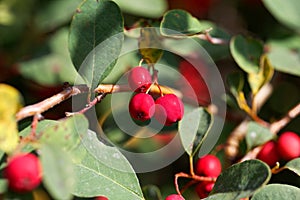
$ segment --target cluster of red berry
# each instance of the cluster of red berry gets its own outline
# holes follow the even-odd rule
[[[216,156],[212,155],[207,155],[198,159],[196,163],[195,171],[197,175],[206,177],[217,178],[220,174],[222,170],[222,166],[220,161]],[[203,182],[198,183],[195,188],[196,192],[201,199],[207,197],[212,190],[214,186],[214,182],[205,181],[201,181]],[[181,195],[177,194],[172,194],[167,197],[166,200],[184,200],[184,199]]]
[[[265,162],[271,167],[275,166],[276,162],[280,161],[282,159],[286,161],[288,161],[298,157],[300,157],[300,138],[296,133],[292,132],[283,132],[279,137],[277,141],[270,141],[264,144],[264,145],[258,155],[257,158]]]
[[[182,119],[184,111],[184,107],[182,102],[176,95],[172,94],[163,94],[155,100],[154,100],[153,96],[148,93],[149,90],[152,85],[152,78],[150,72],[146,69],[141,66],[132,68],[128,75],[128,82],[131,89],[137,93],[131,98],[129,105],[129,111],[132,118],[141,121],[145,121],[150,119],[153,117],[159,122],[167,126],[171,125]]]

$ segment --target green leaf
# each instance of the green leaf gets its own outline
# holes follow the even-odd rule
[[[85,82],[90,88],[92,90],[96,88],[99,82],[101,82],[111,71],[120,53],[123,41],[123,19],[119,8],[116,3],[109,1],[87,0],[77,9],[77,13],[74,16],[70,27],[69,44],[69,49],[73,63]]]
[[[285,199],[292,200],[299,200],[300,194],[300,189],[296,187],[290,185],[278,184],[269,184],[261,189],[255,193],[251,199],[252,200],[281,200]]]
[[[19,63],[19,69],[21,74],[27,79],[33,80],[38,83],[44,85],[54,85],[61,84],[65,82],[74,83],[75,79],[78,78],[77,83],[82,83],[82,81],[78,75],[72,63],[67,49],[68,45],[67,43],[68,39],[68,29],[64,28],[58,31],[53,35],[49,39],[45,46],[41,49],[34,53],[38,54],[29,60]]]
[[[283,24],[295,30],[299,31],[300,29],[300,23],[299,25],[300,17],[300,12],[299,14],[300,6],[300,2],[297,0],[281,1],[283,0],[263,0],[263,2],[266,7],[277,20]]]
[[[8,181],[5,179],[0,179],[0,194],[3,194],[5,191],[6,193],[6,191],[8,187]]]
[[[253,95],[256,95],[258,92],[262,87],[263,86],[270,81],[274,73],[274,70],[270,63],[270,62],[266,55],[262,55],[259,68],[259,72],[257,73],[249,73],[248,76],[248,81],[250,85]]]
[[[86,136],[82,140],[80,145],[72,151],[75,174],[75,186],[73,192],[74,195],[81,197],[92,197],[104,195],[110,199],[118,200],[131,199],[144,199],[138,180],[133,169],[125,157],[121,154],[117,148],[108,146],[99,141],[95,133],[89,130]]]
[[[300,158],[295,158],[297,159],[294,159],[290,161],[287,163],[285,163],[287,164],[283,167],[290,170],[294,172],[299,176],[300,176]]]
[[[43,182],[46,188],[49,192],[53,198],[58,199],[64,199],[62,200],[72,199],[72,194],[71,194],[74,181],[73,165],[69,155],[59,147],[55,145],[43,144],[41,148],[41,157],[40,155],[43,171]]]
[[[270,61],[270,62],[275,69],[276,70],[286,73],[298,76],[300,76],[300,50],[296,51],[294,49],[290,49],[282,46],[274,45],[270,45],[269,49],[270,49],[267,55]]]
[[[248,125],[248,127],[246,135],[246,141],[248,150],[252,149],[254,147],[261,145],[274,138],[276,136],[272,133],[271,133],[269,129],[255,122],[249,122]]]
[[[157,33],[155,28],[143,28],[142,27],[138,45],[140,53],[141,54],[143,59],[149,64],[156,64],[163,54],[163,51],[161,45],[160,37]]]
[[[213,122],[212,117],[204,108],[200,107],[194,109],[187,113],[185,113],[183,118],[179,123],[179,131],[181,140],[185,150],[188,155],[193,156],[197,151],[200,147],[206,137]]]
[[[36,26],[39,30],[46,31],[53,30],[53,29],[62,25],[70,21],[71,21],[72,16],[75,12],[77,7],[82,1],[83,0],[63,0],[65,1],[57,0],[50,0],[52,1],[48,1],[44,4],[40,5],[40,6],[35,17],[35,22]]]
[[[160,29],[162,35],[170,36],[183,35],[193,35],[205,30],[205,29],[202,28],[200,23],[197,18],[194,17],[189,13],[183,10],[170,10],[164,14],[163,18],[161,22]]]
[[[211,194],[218,194],[219,199],[230,200],[239,200],[242,198],[248,197],[253,194],[256,190],[260,188],[264,185],[270,180],[271,174],[270,168],[264,163],[258,160],[249,160],[241,163],[235,164],[223,171],[219,177],[218,177],[212,192]],[[209,199],[217,199],[213,196],[206,198]]]
[[[153,0],[149,1],[141,0],[113,0],[116,2],[123,12],[128,13],[134,15],[150,18],[158,18],[162,16],[167,9],[168,6],[166,1],[164,0]]]
[[[65,150],[70,150],[74,148],[78,145],[79,145],[81,137],[83,137],[86,133],[88,129],[88,121],[84,115],[80,114],[77,114],[65,119],[64,119],[60,121],[55,125],[49,127],[42,132],[41,131],[40,141],[43,143],[54,144],[64,149]]]
[[[244,91],[243,90],[244,84],[244,77],[242,73],[240,72],[234,72],[230,74],[227,77],[227,85],[228,85],[231,92],[235,97],[238,97],[240,92]]]
[[[258,73],[259,69],[259,63],[261,54],[262,56],[263,50],[263,44],[259,41],[250,37],[246,37],[239,35],[237,35],[232,38],[230,42],[230,50],[233,57],[235,61],[239,66],[243,70],[248,73]]]

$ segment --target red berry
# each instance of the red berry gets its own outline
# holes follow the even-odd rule
[[[109,200],[107,197],[103,196],[99,196],[94,199],[96,200]]]
[[[148,89],[152,82],[152,79],[150,74],[148,70],[143,67],[139,66],[130,70],[130,71],[128,75],[128,82],[131,89],[138,92],[146,92],[147,88]]]
[[[198,159],[196,165],[196,169],[195,169],[197,174],[202,176],[213,177],[217,177],[220,175],[222,168],[221,164],[219,160],[216,156],[212,155],[207,155]]]
[[[172,194],[168,196],[167,196],[165,200],[184,200],[184,198],[180,195],[176,194]]]
[[[176,95],[172,94],[167,94],[165,95],[160,97],[155,101],[156,107],[155,113],[154,117],[161,123],[166,125],[167,126],[171,125],[182,119],[184,112],[184,107],[182,102]]]
[[[288,161],[298,157],[300,157],[300,138],[296,133],[292,132],[284,132],[284,133],[280,135],[278,140],[277,143],[277,147],[279,154],[284,160]]]
[[[195,188],[196,192],[201,199],[204,198],[206,198],[212,190],[214,186],[214,182],[209,182],[203,181],[205,182],[200,182]]]
[[[277,150],[276,143],[274,141],[270,141],[266,143],[265,143],[257,156],[257,158],[265,162],[266,163],[271,167],[275,166],[276,162],[280,160],[279,154]]]
[[[8,179],[9,185],[9,186],[13,191],[18,192],[27,192],[31,191],[38,186],[41,182],[41,166],[39,161],[37,157],[33,154],[20,154],[13,157],[9,161],[7,166],[4,170],[4,176]]]
[[[191,63],[185,60],[180,63],[179,68],[179,72],[180,72],[182,76],[180,80],[179,81],[179,86],[184,95],[184,97],[203,106],[207,106],[211,102],[210,95],[209,91],[204,79],[203,79],[202,75],[207,76],[208,73],[204,64],[199,64],[198,62],[199,69],[200,67],[201,75],[199,72]]]
[[[151,95],[143,93],[139,93],[139,94],[134,95],[131,100],[129,106],[129,110],[131,117],[137,120],[144,121],[148,120],[149,119],[153,116],[155,109],[155,103]]]

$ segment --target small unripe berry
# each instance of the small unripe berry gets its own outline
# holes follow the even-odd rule
[[[148,89],[152,82],[152,79],[150,74],[148,70],[143,67],[139,66],[130,70],[128,76],[128,82],[131,89],[138,92],[146,92],[147,88]]]
[[[171,125],[182,119],[184,112],[184,107],[182,102],[176,95],[172,94],[167,94],[165,95],[160,97],[155,101],[156,107],[155,113],[154,117],[161,123],[167,126]]]
[[[184,200],[184,198],[180,195],[176,194],[172,194],[168,196],[167,196],[165,200]]]
[[[212,177],[217,177],[220,175],[222,168],[220,161],[216,156],[212,155],[207,155],[198,159],[196,165],[196,174],[203,176]]]
[[[130,101],[129,106],[129,110],[131,117],[137,120],[144,121],[148,120],[149,119],[153,116],[155,109],[155,103],[151,95],[143,93],[139,93],[139,94],[134,95]]]
[[[300,138],[296,133],[292,132],[285,132],[279,136],[277,143],[277,147],[279,154],[281,157],[283,159],[287,161],[291,160],[295,158],[300,157]]]
[[[257,156],[257,158],[265,162],[266,163],[271,167],[275,166],[276,162],[280,160],[279,154],[277,150],[276,143],[274,141],[270,141],[266,143],[265,143]]]
[[[15,156],[10,159],[7,166],[4,170],[4,175],[8,180],[10,189],[16,192],[27,192],[31,191],[38,186],[41,182],[41,166],[39,161],[37,157],[33,154],[20,154]]]
[[[214,182],[208,182],[204,181],[202,182],[201,182],[198,184],[197,185],[195,188],[196,192],[201,199],[204,198],[206,198],[212,190],[214,186]]]

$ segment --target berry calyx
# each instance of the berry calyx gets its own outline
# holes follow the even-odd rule
[[[196,164],[196,168],[195,170],[198,175],[210,177],[217,177],[220,175],[222,168],[220,161],[216,156],[212,155],[205,155],[197,160]]]
[[[131,89],[138,92],[146,92],[152,83],[152,79],[150,74],[148,70],[143,67],[139,66],[130,70],[128,76],[128,83]]]
[[[20,154],[15,156],[10,159],[7,166],[4,170],[4,176],[8,179],[9,187],[13,191],[22,193],[31,191],[38,186],[41,182],[41,166],[39,161],[37,157],[33,154],[29,153],[30,154]]]
[[[277,149],[276,144],[274,141],[270,141],[266,143],[265,143],[257,156],[258,159],[263,161],[269,165],[271,167],[275,166],[276,162],[280,160],[280,157]]]
[[[153,116],[155,109],[155,103],[151,95],[144,93],[139,93],[135,95],[134,95],[130,101],[129,106],[129,110],[131,117],[137,120],[144,121],[148,120]]]
[[[167,196],[165,200],[184,200],[184,199],[181,195],[177,194],[172,194],[168,196]]]
[[[279,136],[277,143],[277,147],[280,157],[285,160],[288,161],[298,157],[300,157],[300,138],[296,133],[292,132],[285,132]]]
[[[206,198],[212,190],[214,186],[214,182],[209,182],[203,181],[205,182],[200,182],[195,188],[196,192],[201,199],[204,198]]]
[[[164,95],[155,100],[156,108],[154,116],[159,122],[167,126],[169,126],[178,121],[182,119],[184,112],[184,107],[182,102],[176,95],[172,94],[168,94]]]

